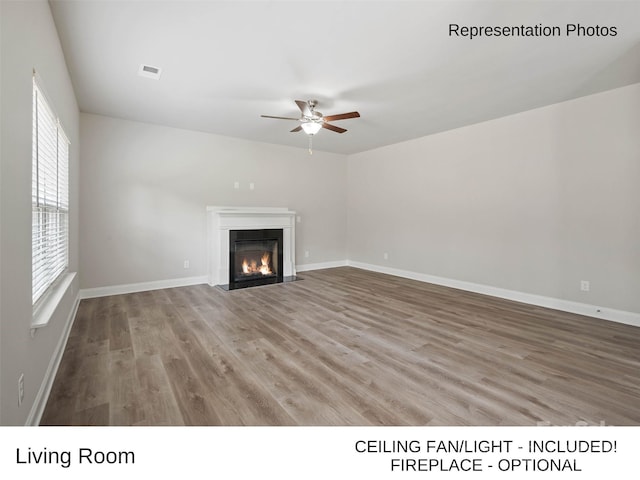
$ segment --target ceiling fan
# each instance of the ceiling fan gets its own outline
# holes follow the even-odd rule
[[[314,135],[322,128],[328,129],[337,133],[343,133],[347,131],[346,129],[333,125],[327,122],[360,117],[360,114],[356,111],[347,113],[324,116],[321,112],[314,110],[318,103],[317,99],[305,101],[296,100],[295,102],[301,111],[301,115],[299,118],[262,115],[260,117],[267,118],[290,120],[294,120],[302,123],[300,125],[291,130],[291,132],[297,132],[302,130],[308,135]]]

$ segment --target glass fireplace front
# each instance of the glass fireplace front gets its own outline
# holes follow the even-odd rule
[[[233,289],[282,282],[283,278],[282,266],[283,260],[282,238],[283,234],[282,229],[264,229],[260,230],[231,230],[229,241],[229,288]]]

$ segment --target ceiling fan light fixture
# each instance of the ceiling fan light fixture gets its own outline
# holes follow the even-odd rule
[[[318,133],[318,132],[322,127],[321,123],[309,121],[309,122],[302,123],[301,126],[304,131],[307,135],[314,135]]]

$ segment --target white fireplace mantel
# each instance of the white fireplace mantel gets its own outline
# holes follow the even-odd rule
[[[283,229],[283,276],[287,277],[296,275],[295,264],[295,212],[287,208],[267,207],[231,207],[207,206],[207,219],[208,241],[207,245],[209,270],[208,268],[209,285],[224,285],[229,283],[229,230],[270,229]]]

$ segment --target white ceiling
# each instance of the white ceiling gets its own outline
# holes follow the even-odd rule
[[[326,115],[358,110],[362,118],[334,122],[349,131],[341,135],[324,129],[314,138],[314,149],[343,153],[354,153],[498,117],[640,81],[640,1],[344,1],[79,1],[51,0],[51,7],[82,111],[253,140],[306,148],[305,133],[289,133],[297,122],[259,118],[261,114],[299,117],[294,100],[319,99],[319,110]],[[448,36],[449,23],[468,25],[558,25],[563,28],[568,23],[617,27],[617,37],[504,38],[456,38]],[[141,63],[163,68],[159,81],[137,76]]]

